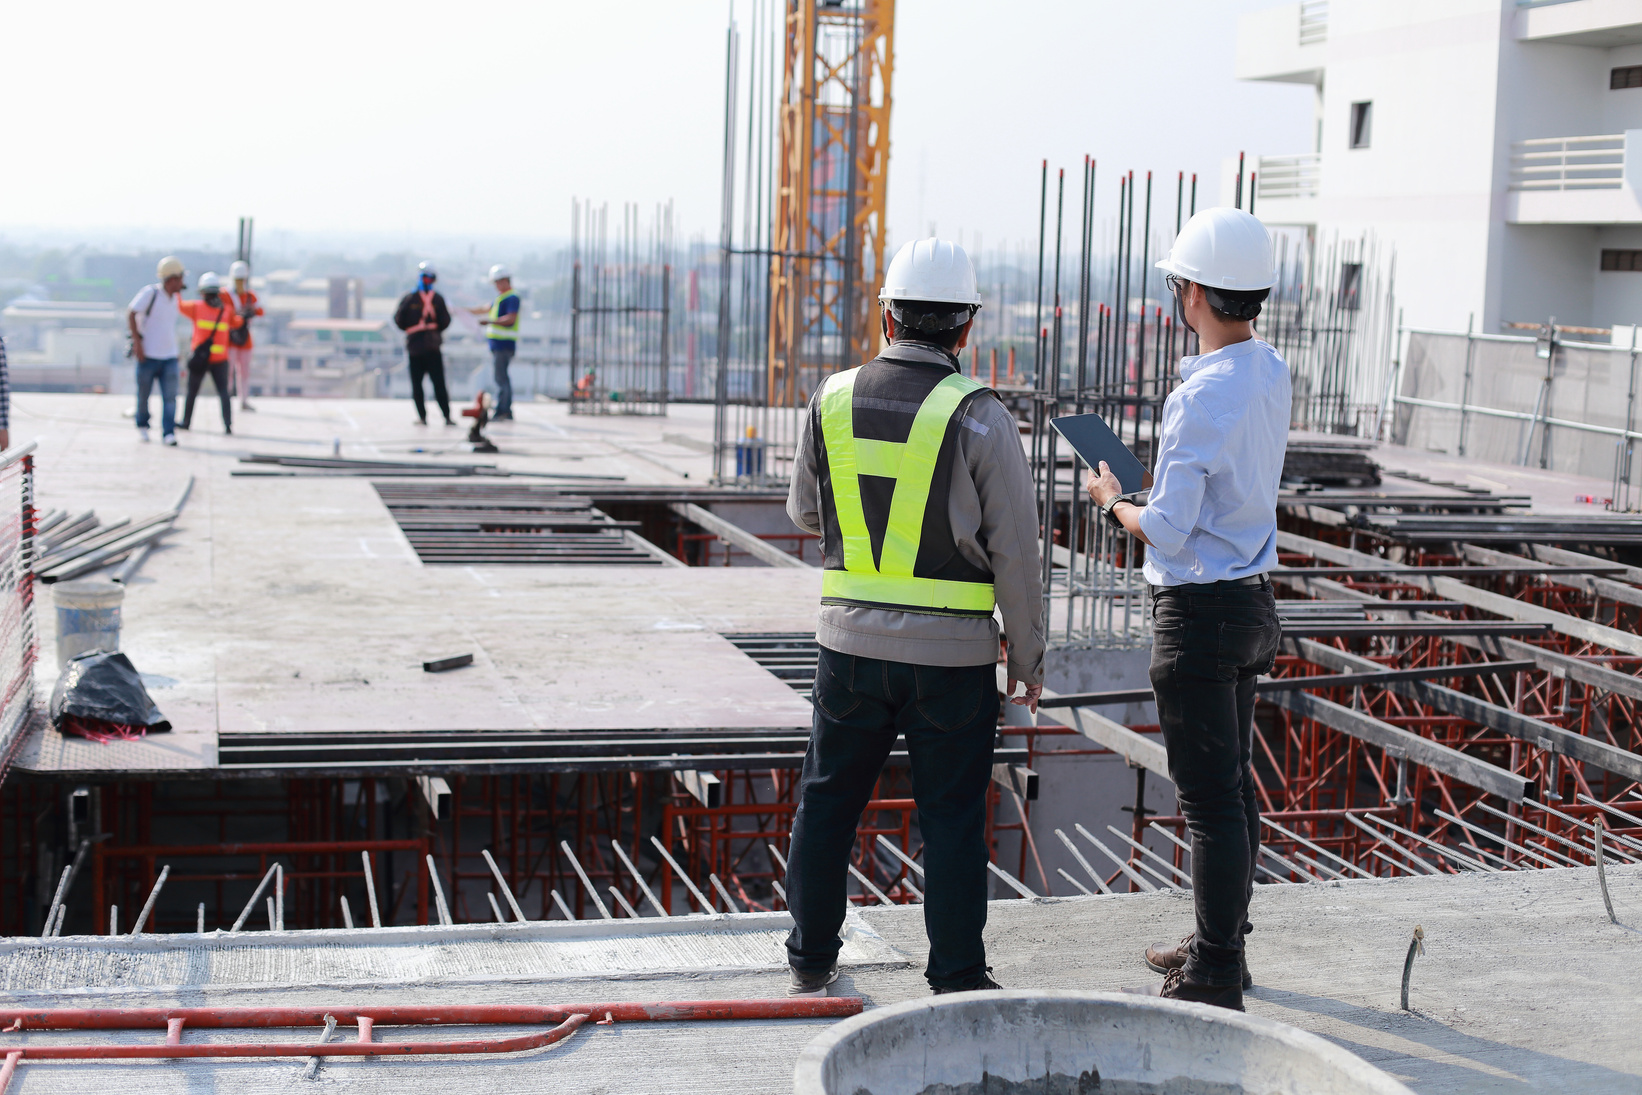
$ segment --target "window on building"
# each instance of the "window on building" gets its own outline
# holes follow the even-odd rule
[[[1612,68],[1610,75],[1610,90],[1618,90],[1636,88],[1642,88],[1642,65],[1635,65]]]
[[[286,367],[288,371],[301,371],[303,359],[300,357],[288,357],[286,360]]]
[[[1364,101],[1351,103],[1350,138],[1350,147],[1354,149],[1365,149],[1370,147],[1372,132],[1372,101]]]
[[[1610,272],[1642,272],[1642,250],[1624,249],[1603,249],[1601,253],[1600,270]]]
[[[302,388],[299,386],[292,386],[285,389],[285,394],[288,396],[302,396]]]

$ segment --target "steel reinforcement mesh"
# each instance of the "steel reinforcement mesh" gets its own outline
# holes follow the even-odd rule
[[[27,723],[34,701],[33,675],[37,654],[37,638],[33,615],[33,583],[30,554],[32,543],[32,461],[25,456],[0,468],[0,779],[3,779]]]

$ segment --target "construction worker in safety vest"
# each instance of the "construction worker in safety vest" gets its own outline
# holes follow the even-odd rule
[[[512,390],[509,378],[509,367],[518,346],[521,299],[512,289],[510,270],[499,263],[490,268],[489,277],[498,295],[491,305],[469,308],[471,314],[485,316],[489,331],[489,348],[493,357],[493,366],[497,397],[492,421],[512,420]]]
[[[248,402],[249,383],[253,346],[250,321],[253,317],[264,315],[264,311],[249,284],[250,270],[248,263],[237,259],[230,267],[230,279],[233,287],[229,298],[232,306],[242,319],[242,326],[229,333],[228,364],[232,385],[239,397],[239,408],[243,411],[255,410]]]
[[[1252,986],[1244,945],[1262,829],[1251,763],[1257,680],[1273,666],[1282,632],[1268,574],[1278,565],[1276,507],[1292,408],[1289,367],[1272,347],[1255,336],[1252,324],[1277,277],[1270,234],[1255,216],[1234,208],[1216,208],[1197,213],[1178,235],[1168,257],[1158,262],[1182,318],[1199,339],[1200,353],[1180,360],[1180,382],[1164,403],[1152,488],[1144,506],[1128,495],[1103,461],[1086,483],[1091,498],[1110,522],[1146,545],[1144,574],[1152,593],[1153,639],[1150,672],[1171,778],[1191,836],[1195,930],[1178,943],[1155,943],[1144,951],[1146,964],[1166,977],[1151,993],[1243,1011],[1243,990]]]
[[[220,280],[214,272],[205,272],[198,280],[201,300],[179,302],[179,312],[193,322],[192,350],[187,363],[188,373],[184,412],[178,429],[190,430],[195,403],[205,376],[209,372],[219,397],[225,435],[232,433],[232,404],[228,372],[229,332],[243,325],[243,320],[232,301],[222,292]]]
[[[812,396],[797,447],[787,512],[799,527],[820,535],[824,560],[812,731],[802,771],[785,884],[794,925],[788,941],[791,995],[824,995],[834,979],[847,900],[848,868],[861,816],[896,739],[904,734],[923,845],[925,923],[930,945],[926,977],[935,993],[993,988],[982,939],[989,893],[986,800],[1000,715],[998,608],[1007,638],[1007,694],[1034,711],[1043,685],[1044,626],[1036,498],[1017,423],[992,390],[963,375],[958,361],[981,303],[973,267],[961,246],[932,238],[905,245],[891,261],[880,296],[885,349],[873,362],[830,376]]]
[[[423,261],[418,268],[417,288],[400,299],[395,312],[395,325],[405,332],[409,376],[418,425],[427,426],[427,415],[422,383],[424,376],[430,380],[435,398],[447,427],[456,425],[451,417],[442,353],[442,332],[449,326],[451,319],[445,300],[435,289],[437,274],[431,262]]]

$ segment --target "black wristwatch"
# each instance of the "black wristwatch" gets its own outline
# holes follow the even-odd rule
[[[1116,505],[1121,502],[1126,502],[1137,507],[1145,504],[1145,499],[1149,494],[1149,489],[1125,494],[1116,495],[1100,508],[1106,519],[1114,528],[1123,529],[1122,524],[1115,514],[1114,510]]]

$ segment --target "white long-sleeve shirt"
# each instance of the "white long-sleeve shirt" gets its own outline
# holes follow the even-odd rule
[[[1148,583],[1164,586],[1215,582],[1265,573],[1276,566],[1276,506],[1291,412],[1290,374],[1287,364],[1266,342],[1253,339],[1181,361],[1181,383],[1165,402],[1153,490],[1138,520],[1150,544],[1143,570]]]

